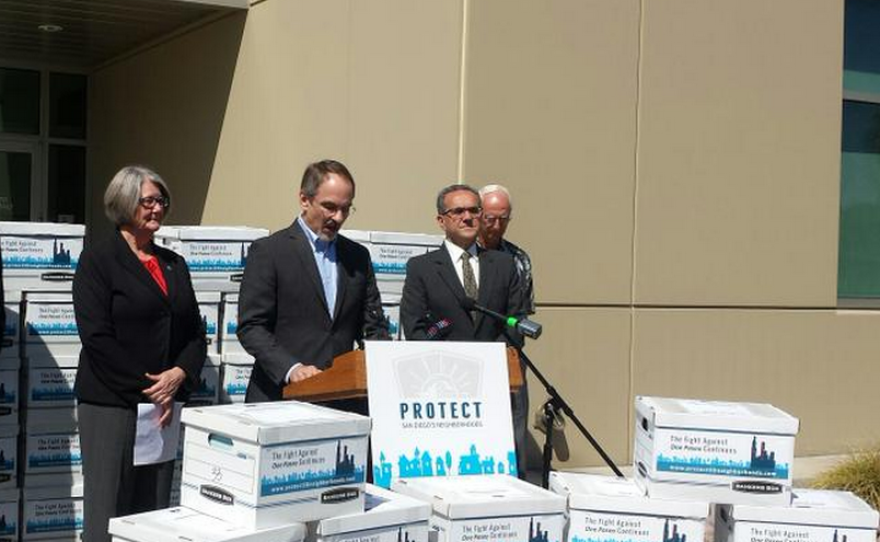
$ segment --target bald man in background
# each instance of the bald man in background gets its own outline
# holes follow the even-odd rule
[[[506,253],[513,257],[522,288],[522,307],[530,315],[535,313],[535,305],[531,262],[527,253],[504,237],[512,216],[512,200],[508,189],[499,184],[490,184],[479,190],[483,210],[478,237],[479,246],[487,250],[495,250]],[[518,471],[521,478],[525,478],[526,468],[526,445],[529,402],[525,365],[520,365],[523,372],[523,386],[511,394],[511,405],[518,464]]]

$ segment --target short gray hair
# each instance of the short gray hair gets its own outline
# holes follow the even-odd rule
[[[508,201],[508,206],[512,212],[513,204],[511,195],[509,191],[505,186],[498,184],[490,184],[483,187],[479,190],[479,194],[482,200],[486,197],[486,195],[498,192],[503,194],[507,197]]]
[[[478,204],[481,200],[479,192],[471,186],[464,184],[452,184],[440,190],[437,196],[436,205],[438,215],[442,214],[446,211],[445,206],[445,198],[448,194],[459,191],[467,191],[478,197]]]
[[[130,223],[135,215],[141,195],[141,189],[144,182],[149,181],[155,184],[159,189],[162,195],[170,202],[171,198],[170,190],[164,180],[155,172],[147,167],[139,165],[130,165],[124,167],[116,173],[110,182],[104,194],[104,206],[106,215],[115,225],[120,226]]]

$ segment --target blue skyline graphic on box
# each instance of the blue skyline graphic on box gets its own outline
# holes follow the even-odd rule
[[[27,326],[29,335],[34,336],[54,336],[69,335],[78,336],[78,330],[75,321],[71,322],[45,323],[28,323]]]
[[[0,403],[5,404],[17,404],[17,399],[15,390],[10,391],[6,387],[5,383],[0,383]]]
[[[354,453],[350,454],[347,444],[343,444],[341,440],[337,440],[335,465],[332,469],[307,471],[302,473],[290,473],[283,476],[267,477],[261,478],[261,496],[268,496],[299,491],[353,483],[363,483],[365,479],[365,470],[363,466],[356,465]]]
[[[832,542],[847,542],[847,535],[845,534],[838,536],[838,530],[836,529],[835,528],[834,533],[832,538]]]
[[[245,395],[247,387],[247,383],[228,384],[225,388],[227,395],[233,396],[240,395]]]
[[[192,398],[213,397],[216,393],[216,386],[209,386],[206,379],[202,378],[198,387],[192,392],[191,397]]]
[[[226,330],[227,334],[232,334],[234,335],[237,331],[237,322],[235,321],[230,321],[228,322],[227,323]]]
[[[79,452],[70,452],[47,455],[36,455],[28,457],[28,466],[34,468],[60,466],[74,466],[81,465],[81,456]]]
[[[7,521],[5,513],[0,516],[0,535],[11,535],[15,534],[17,528],[17,524],[15,520]]]
[[[15,471],[15,464],[14,455],[11,459],[6,457],[5,450],[0,449],[0,470],[5,471]]]
[[[35,401],[63,401],[75,399],[75,392],[72,386],[59,386],[52,388],[32,389],[31,394],[31,399]]]
[[[452,473],[451,468],[453,464],[453,453],[448,450],[434,457],[431,452],[416,447],[411,458],[401,454],[398,459],[398,476],[402,478],[444,476]],[[470,444],[468,453],[459,455],[458,460],[458,475],[487,474],[509,474],[517,477],[517,464],[515,450],[510,450],[507,454],[507,463],[495,460],[493,455],[482,457],[478,452],[475,444]],[[393,465],[387,461],[383,450],[379,458],[379,465],[373,465],[373,478],[376,485],[386,488],[390,487],[393,474]]]
[[[541,531],[541,522],[535,522],[534,516],[530,519],[529,534],[528,542],[551,542],[549,539],[549,530]]]
[[[373,261],[374,274],[386,274],[405,275],[406,271],[406,261],[402,262],[388,262],[382,263]]]
[[[32,533],[81,530],[83,526],[83,518],[79,516],[74,517],[68,517],[57,519],[53,519],[41,521],[31,520],[26,523],[26,532]]]
[[[4,327],[4,336],[11,337],[15,338],[18,334],[18,326],[14,323],[7,323]],[[15,314],[13,316],[17,317],[19,315]]]

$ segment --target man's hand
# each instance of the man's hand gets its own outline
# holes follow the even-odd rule
[[[322,372],[321,370],[313,366],[301,364],[291,370],[288,380],[288,383],[296,383],[312,377]]]
[[[157,375],[147,373],[145,376],[154,383],[142,392],[152,403],[159,405],[165,405],[173,402],[174,397],[186,377],[185,371],[178,367],[173,367]]]

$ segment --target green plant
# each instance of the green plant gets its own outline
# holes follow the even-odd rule
[[[818,475],[812,483],[812,487],[824,489],[835,489],[851,491],[862,498],[875,509],[880,509],[880,445],[870,449],[854,452],[846,459],[832,468]]]

